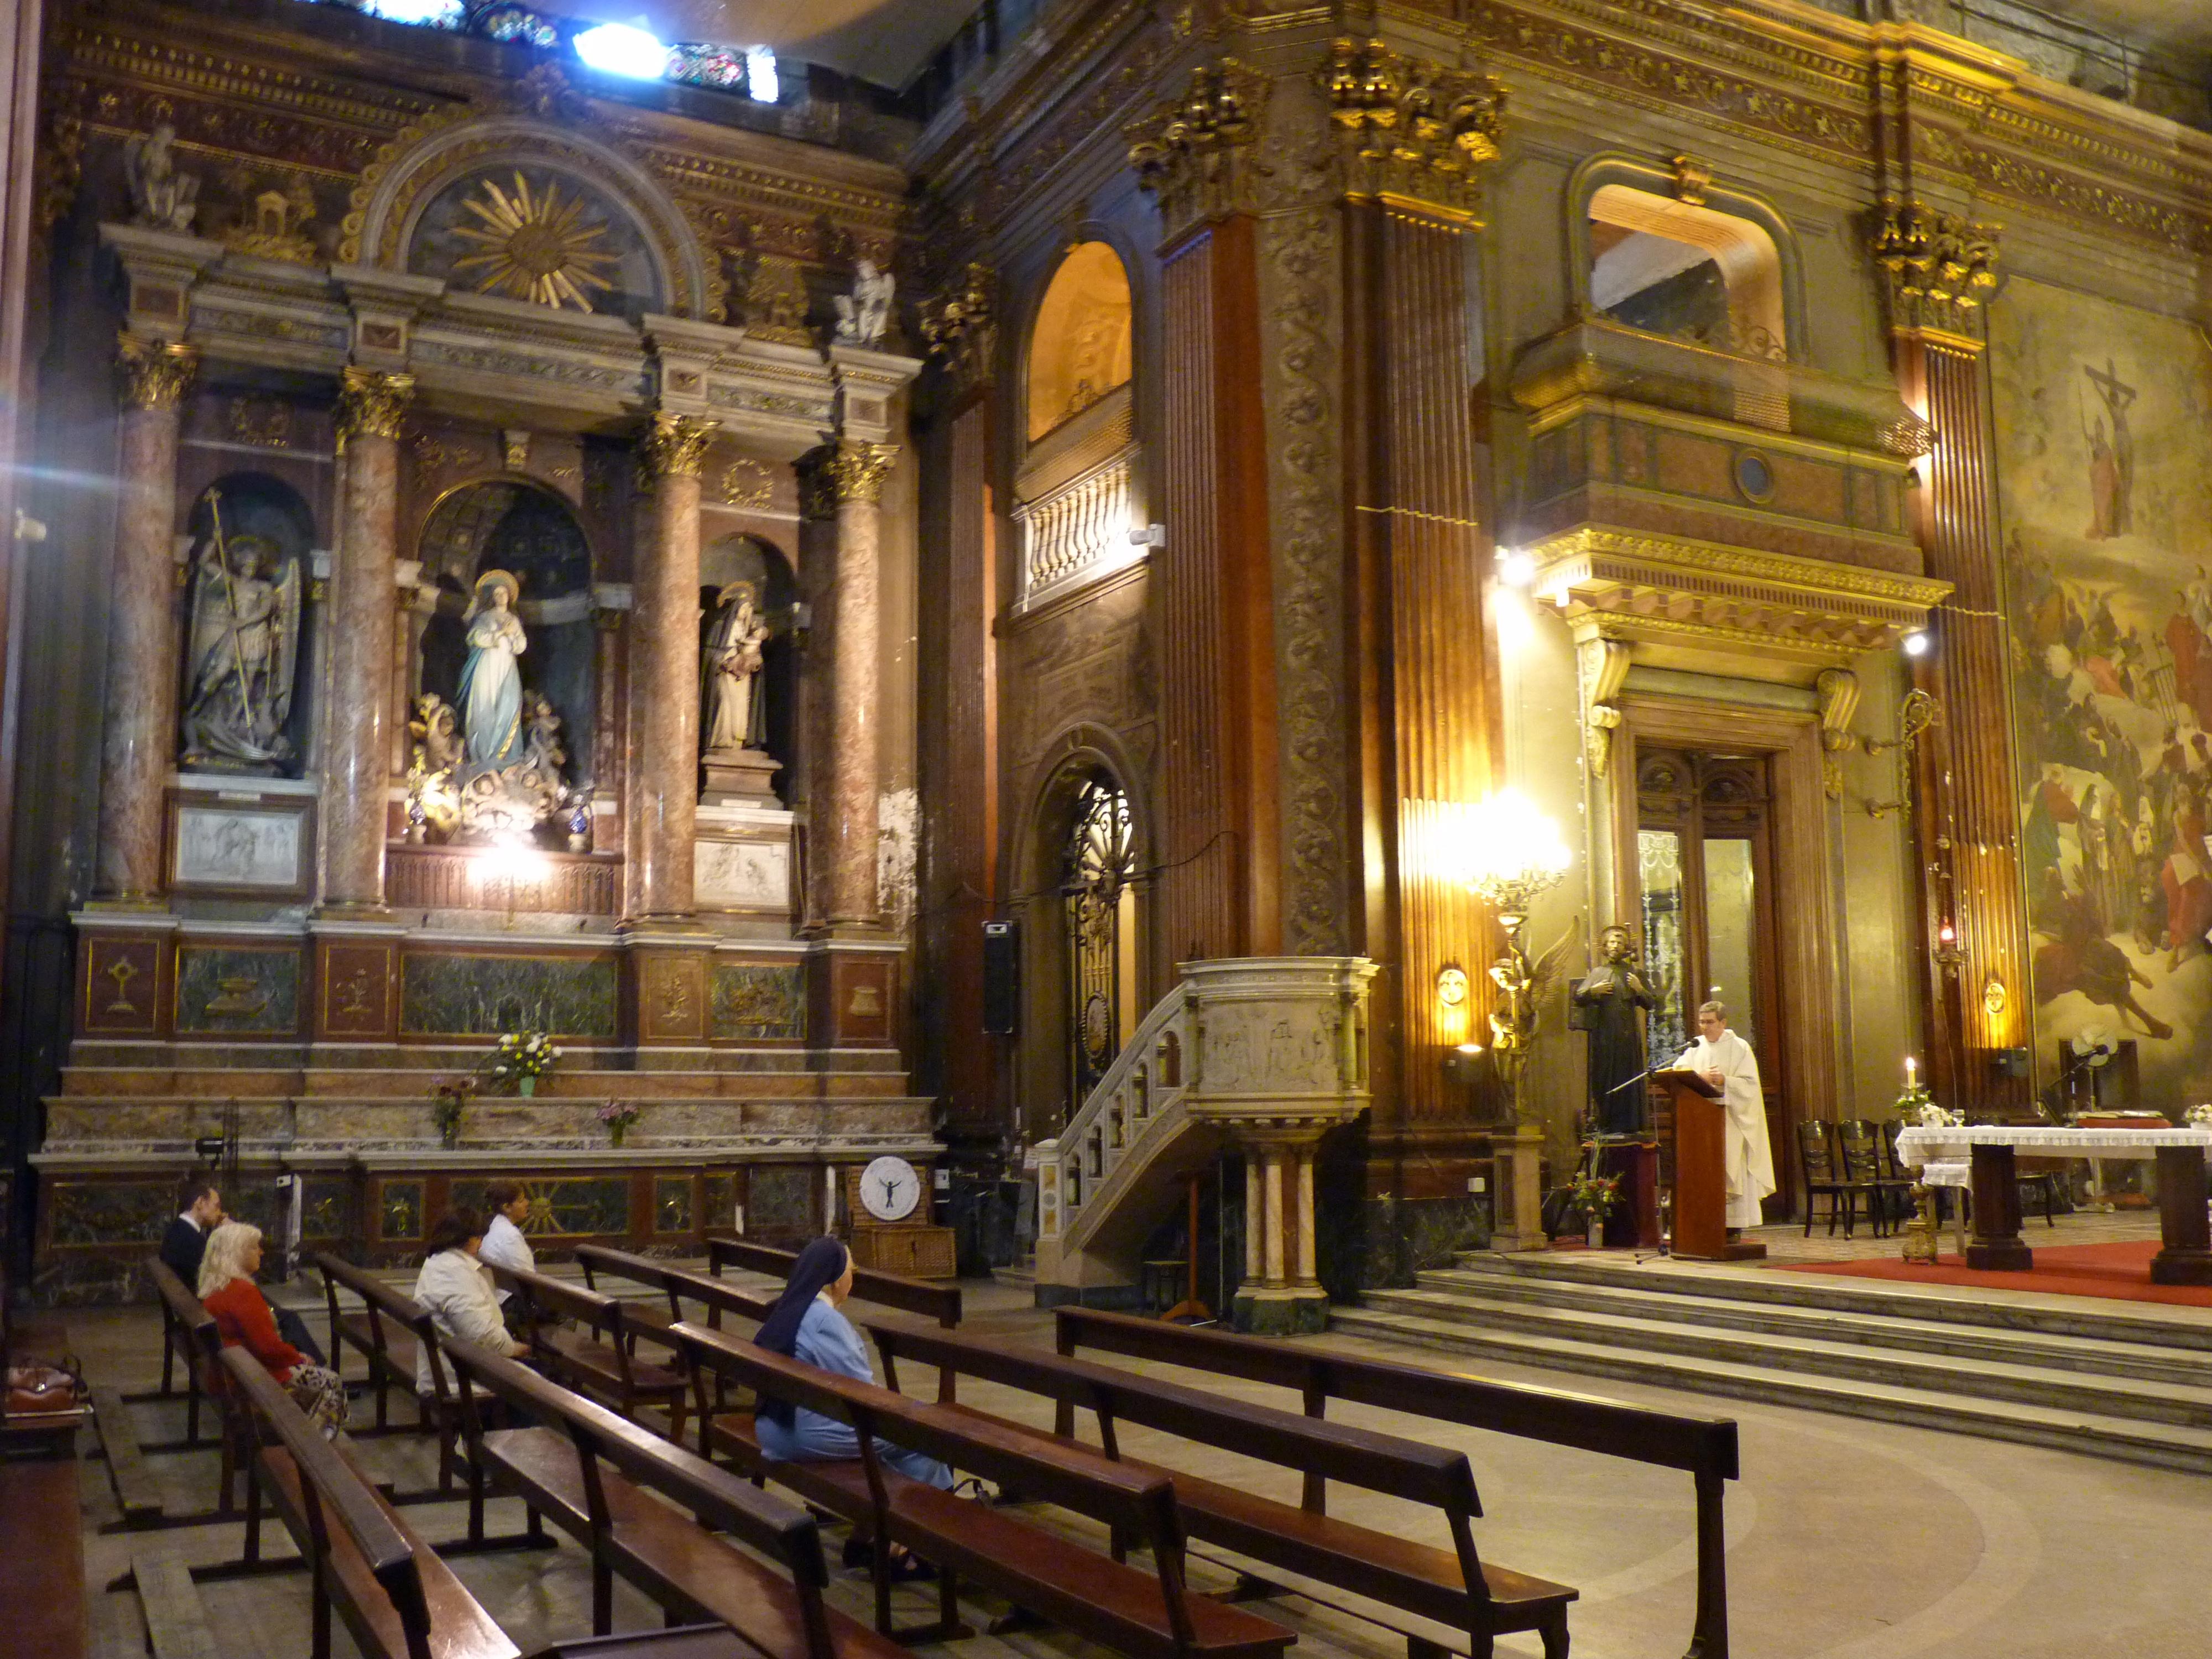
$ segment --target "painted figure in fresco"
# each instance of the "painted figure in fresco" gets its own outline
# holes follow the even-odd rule
[[[1643,1015],[1656,1006],[1656,1000],[1636,969],[1630,931],[1623,926],[1608,926],[1601,935],[1604,959],[1572,992],[1577,1022],[1588,1030],[1590,1114],[1592,1127],[1601,1134],[1634,1134],[1644,1127],[1645,1091],[1639,1081],[1646,1069]]]
[[[283,733],[293,693],[301,601],[298,564],[290,561],[277,574],[278,550],[264,538],[249,535],[215,542],[199,565],[193,592],[189,658],[191,676],[181,726],[185,764],[274,772],[292,757],[293,747]]]
[[[467,760],[472,767],[501,768],[521,759],[525,746],[521,714],[522,694],[518,660],[526,647],[526,635],[513,608],[519,598],[519,581],[510,572],[495,569],[479,576],[467,620],[466,641],[469,652],[459,677],[456,701],[460,709]]]
[[[2084,373],[2106,411],[2095,418],[2093,429],[2084,428],[2091,446],[2090,483],[2093,507],[2092,522],[2086,533],[2089,540],[2108,539],[2130,533],[2132,525],[2133,447],[2126,412],[2139,393],[2118,378],[2114,362],[2109,358],[2103,370],[2085,365]]]
[[[718,595],[718,609],[703,650],[702,672],[705,696],[702,730],[706,753],[739,751],[760,746],[764,728],[757,683],[764,663],[763,648],[771,632],[757,611],[757,591],[752,583],[741,580],[727,584]]]
[[[2034,909],[2037,929],[2053,936],[2035,951],[2033,980],[2039,1001],[2046,1003],[2070,991],[2079,991],[2091,1002],[2112,1008],[2123,1019],[2132,1014],[2152,1038],[2163,1041],[2174,1036],[2172,1028],[2145,1010],[2136,999],[2136,987],[2149,988],[2153,981],[2130,962],[2124,951],[2103,936],[2093,906],[2084,896],[2068,892],[2057,868],[2044,870],[2042,896]]]

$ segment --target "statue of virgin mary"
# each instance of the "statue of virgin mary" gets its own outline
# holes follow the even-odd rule
[[[467,656],[459,678],[457,694],[464,729],[466,762],[470,769],[503,768],[521,760],[525,748],[521,716],[522,691],[517,659],[526,647],[526,636],[514,608],[519,596],[519,580],[508,571],[493,568],[478,577],[466,621]]]

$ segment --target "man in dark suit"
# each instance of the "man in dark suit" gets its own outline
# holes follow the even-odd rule
[[[203,1176],[188,1179],[182,1190],[183,1210],[169,1224],[159,1252],[160,1259],[177,1274],[189,1293],[198,1296],[199,1271],[210,1234],[226,1219],[216,1183]],[[273,1310],[279,1335],[318,1364],[328,1364],[301,1317],[290,1308],[274,1307]]]

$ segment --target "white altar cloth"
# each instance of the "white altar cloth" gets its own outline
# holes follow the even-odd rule
[[[2082,1128],[2034,1124],[1932,1127],[1911,1125],[1900,1131],[1896,1147],[1901,1163],[1917,1167],[1936,1161],[1967,1160],[1974,1146],[2006,1146],[2041,1156],[2093,1158],[2152,1159],[2160,1147],[2195,1147],[2212,1156],[2212,1131],[2187,1127],[2154,1129]]]

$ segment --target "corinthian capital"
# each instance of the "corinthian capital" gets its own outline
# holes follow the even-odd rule
[[[721,424],[719,419],[656,412],[650,428],[641,436],[636,450],[637,477],[641,490],[650,491],[665,477],[699,477],[708,447]]]
[[[118,336],[118,362],[120,398],[126,408],[135,410],[173,409],[178,407],[196,374],[198,359],[198,349],[183,343],[146,338],[126,331]]]
[[[1398,196],[1468,213],[1480,206],[1480,167],[1498,156],[1506,93],[1497,78],[1402,55],[1379,41],[1344,38],[1334,42],[1324,78],[1334,125],[1344,151],[1347,189],[1354,196]]]
[[[1997,283],[1999,225],[1934,210],[1917,199],[1908,202],[1886,196],[1873,240],[1874,257],[1885,273],[1893,328],[1934,330],[1972,339],[1979,338],[1984,303]]]
[[[883,482],[899,453],[896,445],[842,439],[821,453],[811,472],[810,509],[816,517],[831,516],[841,505],[854,502],[879,503]]]
[[[1255,209],[1256,164],[1254,151],[1270,86],[1265,75],[1226,56],[1215,64],[1195,66],[1185,96],[1167,101],[1124,130],[1130,167],[1136,172],[1140,187],[1155,198],[1170,239],[1204,219]]]
[[[341,450],[355,436],[371,436],[397,441],[402,434],[404,421],[415,393],[414,376],[407,373],[376,371],[350,365],[343,369],[335,422],[337,445]]]

